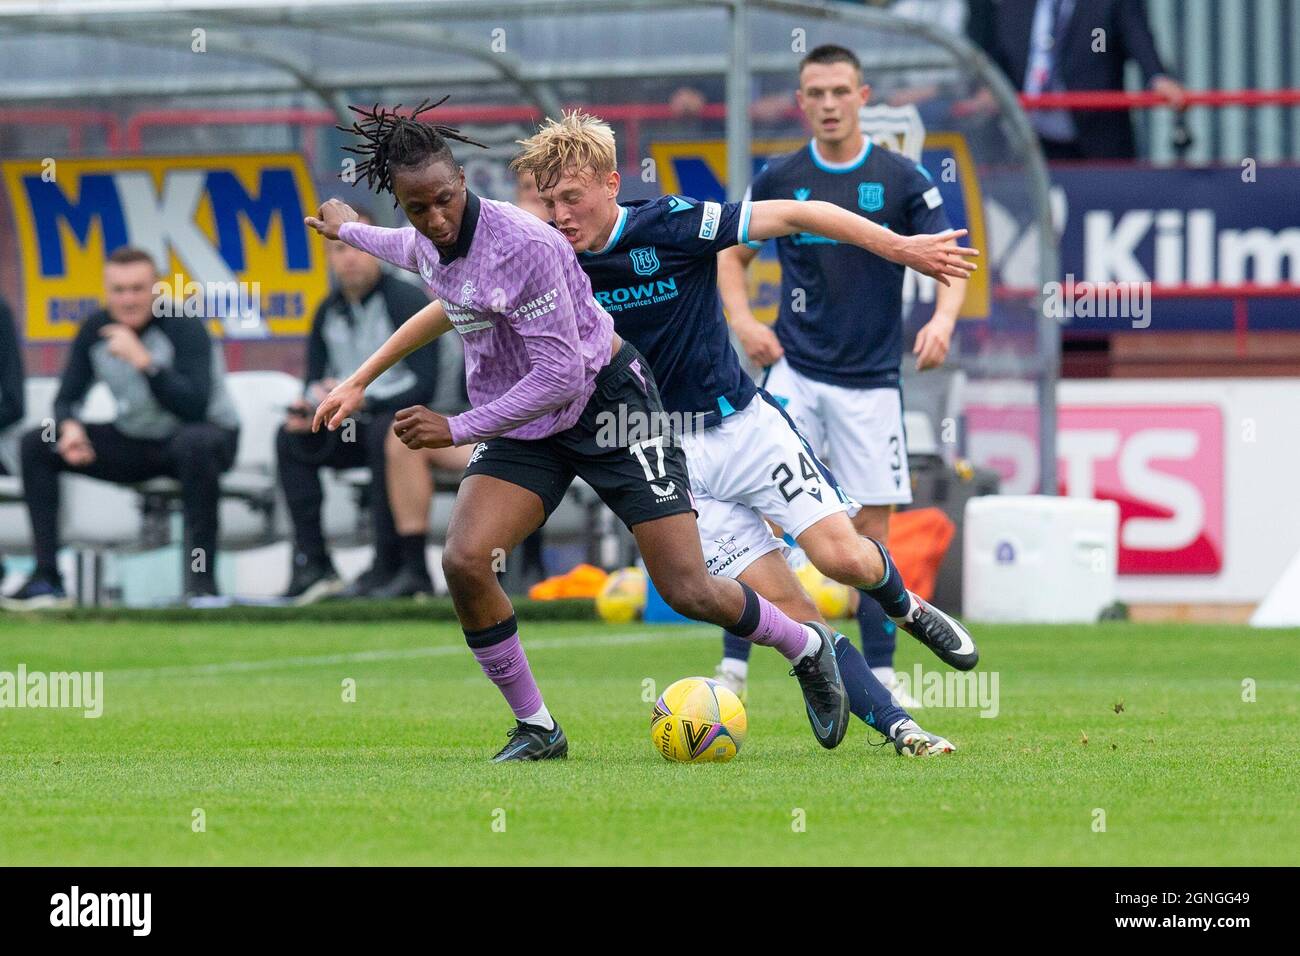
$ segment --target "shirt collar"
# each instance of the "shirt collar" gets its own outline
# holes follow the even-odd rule
[[[466,189],[466,203],[460,227],[455,244],[449,252],[445,252],[440,248],[436,247],[438,252],[440,264],[444,266],[468,254],[476,229],[480,211],[480,200],[473,192]]]
[[[872,141],[864,136],[864,143],[859,152],[855,157],[847,161],[839,162],[834,162],[824,159],[818,150],[815,137],[809,140],[809,148],[814,164],[824,171],[836,173],[848,172],[856,169],[865,161],[872,148]]]
[[[593,256],[607,253],[615,247],[619,241],[624,230],[628,216],[628,208],[620,205],[618,214],[614,225],[606,242],[601,249],[584,251],[584,255]]]

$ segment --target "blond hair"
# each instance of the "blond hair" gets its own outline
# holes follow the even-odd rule
[[[551,189],[567,171],[591,169],[598,177],[613,172],[616,167],[615,133],[607,123],[585,112],[575,110],[563,113],[559,121],[548,118],[533,136],[517,141],[523,150],[510,164],[513,170],[533,173],[538,190]]]

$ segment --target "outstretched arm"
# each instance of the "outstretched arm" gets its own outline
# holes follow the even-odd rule
[[[949,285],[948,278],[964,279],[977,267],[966,258],[980,255],[977,249],[959,246],[957,241],[967,234],[967,230],[950,230],[934,235],[900,235],[863,217],[824,201],[766,200],[753,202],[748,234],[753,241],[805,232],[857,246],[935,279],[943,285]]]
[[[398,229],[375,226],[360,222],[358,214],[347,204],[336,198],[331,198],[321,205],[316,215],[304,218],[305,224],[327,239],[340,240],[360,250],[410,272],[418,272],[418,266],[415,256],[416,230],[410,226]]]

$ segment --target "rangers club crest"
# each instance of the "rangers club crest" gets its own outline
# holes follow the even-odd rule
[[[629,253],[634,270],[637,274],[645,276],[652,275],[660,269],[660,263],[654,246],[634,248]]]

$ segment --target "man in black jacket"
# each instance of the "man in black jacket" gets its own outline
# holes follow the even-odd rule
[[[399,535],[395,529],[386,488],[385,438],[397,410],[431,402],[437,385],[438,342],[420,348],[377,379],[366,391],[366,404],[351,427],[314,433],[309,430],[316,405],[338,381],[349,375],[407,319],[428,304],[425,295],[411,284],[384,273],[376,259],[339,241],[328,241],[327,259],[336,287],[316,311],[308,341],[304,399],[293,405],[276,441],[279,475],[294,527],[295,547],[290,587],[284,596],[301,605],[341,592],[346,597],[400,597],[433,591],[426,570],[421,581],[407,569],[424,567],[424,535]],[[376,555],[372,567],[345,589],[327,553],[321,523],[323,496],[319,473],[321,467],[340,468],[368,467],[372,475],[368,492]]]
[[[166,475],[180,482],[185,527],[186,599],[202,599],[216,594],[214,566],[218,539],[219,478],[234,462],[238,440],[239,418],[225,386],[223,354],[211,341],[203,322],[191,317],[154,315],[156,267],[147,252],[127,247],[112,253],[104,269],[106,309],[84,320],[73,342],[55,401],[53,427],[36,427],[22,437],[20,457],[25,497],[33,533],[36,569],[26,583],[3,603],[23,610],[69,604],[57,567],[61,472],[68,471],[119,484],[133,484]],[[106,383],[117,404],[116,418],[109,424],[83,424],[78,417],[80,403],[97,380]]]
[[[1168,75],[1161,62],[1140,0],[971,0],[968,32],[1006,74],[1017,89],[1028,94],[1082,91],[1123,91],[1125,65],[1130,58],[1139,65],[1146,85],[1178,107],[1186,94],[1181,85]],[[1128,111],[1036,110],[1029,112],[1029,120],[1038,133],[1047,159],[1132,159],[1137,155],[1133,127]]]
[[[4,301],[0,299],[0,437],[12,426],[20,422],[25,414],[24,375],[22,356],[12,313]],[[7,461],[5,448],[0,448],[0,475],[9,475],[11,467],[16,467],[16,463]],[[4,557],[0,554],[0,582],[5,578]]]

